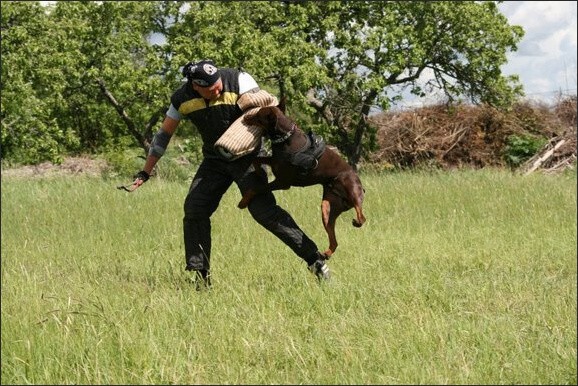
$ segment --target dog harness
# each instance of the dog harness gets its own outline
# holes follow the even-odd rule
[[[325,142],[322,137],[315,134],[311,131],[306,135],[307,141],[303,148],[293,153],[287,154],[287,161],[300,169],[300,174],[305,175],[317,167],[319,159],[323,153],[326,147]],[[292,135],[295,130],[295,123],[292,127],[283,137],[283,141],[275,142],[272,143],[279,143],[285,141]]]

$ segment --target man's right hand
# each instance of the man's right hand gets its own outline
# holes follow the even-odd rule
[[[135,190],[139,187],[150,178],[150,176],[146,171],[142,170],[141,170],[133,176],[134,180],[130,187],[123,186],[119,186],[116,188],[121,189],[122,189],[126,191],[131,192]]]
[[[141,184],[147,181],[150,177],[150,176],[146,171],[142,170],[133,176],[134,180],[135,178],[135,182],[138,180],[142,180]]]

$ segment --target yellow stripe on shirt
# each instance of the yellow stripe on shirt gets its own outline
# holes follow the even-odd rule
[[[195,98],[181,104],[178,110],[181,115],[187,115],[193,112],[206,108],[207,106],[203,98]],[[218,99],[210,101],[209,106],[224,105],[235,105],[238,98],[238,94],[231,92],[225,92],[220,95]]]

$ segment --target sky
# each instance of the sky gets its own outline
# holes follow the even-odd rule
[[[562,95],[576,95],[577,85],[577,1],[506,1],[498,5],[500,12],[507,17],[510,25],[519,25],[525,30],[525,35],[519,44],[516,52],[508,54],[508,63],[501,68],[504,75],[518,74],[523,85],[527,98],[536,100],[551,101]]]
[[[541,102],[554,106],[561,96],[576,95],[577,85],[577,1],[504,1],[497,6],[501,13],[507,17],[509,25],[520,25],[526,33],[517,46],[517,51],[507,53],[508,62],[501,69],[504,76],[517,75],[524,88],[525,100]],[[438,103],[445,100],[441,92],[429,93],[425,98],[418,98],[405,91],[403,95],[403,100],[392,107],[400,110],[415,108]],[[425,80],[429,79],[427,74]]]

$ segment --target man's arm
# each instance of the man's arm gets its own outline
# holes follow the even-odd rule
[[[147,157],[143,169],[134,176],[134,180],[130,187],[122,186],[116,188],[121,189],[131,192],[139,187],[150,178],[150,174],[157,163],[164,153],[172,136],[176,130],[180,121],[181,120],[175,118],[180,115],[171,106],[173,114],[170,114],[171,109],[170,108],[159,130],[154,137]]]
[[[151,147],[143,168],[143,171],[150,175],[154,167],[162,156],[163,155],[172,136],[175,132],[180,122],[180,121],[167,115],[164,120],[159,131],[155,135],[152,142]]]

